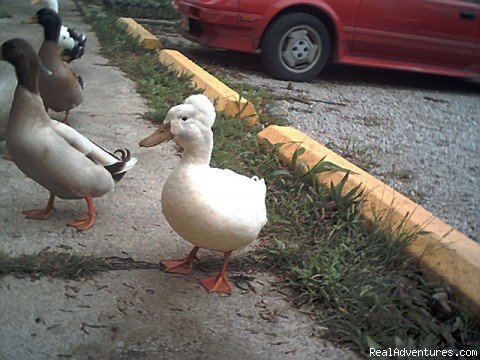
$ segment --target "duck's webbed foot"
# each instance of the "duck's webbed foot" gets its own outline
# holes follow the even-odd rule
[[[166,271],[172,273],[184,274],[188,274],[192,271],[193,267],[193,262],[197,257],[196,255],[199,249],[200,248],[195,246],[191,251],[188,256],[182,259],[172,260],[162,260],[161,263],[167,268]]]
[[[218,275],[213,276],[202,280],[200,282],[205,288],[209,292],[217,292],[224,293],[230,295],[232,291],[232,287],[227,278],[226,271],[229,262],[231,258],[231,251],[224,253],[224,261],[221,270]]]
[[[45,209],[35,209],[22,211],[22,215],[23,214],[29,219],[45,220],[49,217],[54,209],[54,201],[55,197],[56,196],[51,193],[47,205]]]
[[[92,196],[87,196],[85,199],[87,203],[88,209],[88,214],[86,218],[85,219],[77,220],[76,222],[70,223],[67,225],[74,227],[79,231],[83,231],[89,229],[93,224],[96,218],[96,210],[94,205]]]

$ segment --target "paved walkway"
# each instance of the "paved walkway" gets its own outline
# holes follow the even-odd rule
[[[0,359],[48,359],[53,358],[98,359],[347,359],[355,356],[332,347],[318,336],[322,332],[308,317],[291,308],[283,295],[273,290],[267,274],[255,274],[254,292],[235,288],[232,297],[206,293],[197,281],[207,275],[198,269],[189,276],[171,275],[155,270],[110,271],[79,281],[43,278],[35,281],[7,276],[0,279]],[[171,143],[152,149],[142,149],[137,146],[138,141],[151,132],[153,126],[140,118],[147,109],[145,102],[135,91],[134,84],[98,54],[99,42],[88,25],[83,22],[71,1],[62,1],[60,10],[64,23],[89,36],[85,57],[73,63],[74,67],[86,82],[84,103],[70,113],[71,126],[109,149],[128,147],[140,160],[118,185],[115,192],[96,200],[98,218],[93,228],[83,233],[77,233],[65,223],[86,214],[85,201],[56,201],[57,210],[48,221],[26,220],[20,210],[44,206],[48,198],[47,191],[23,175],[12,162],[0,161],[0,251],[12,255],[36,253],[41,250],[68,251],[86,255],[130,257],[136,260],[157,263],[160,258],[178,257],[186,253],[190,247],[168,226],[161,212],[160,197],[163,181],[178,161]],[[0,43],[19,35],[28,39],[37,49],[40,45],[42,29],[38,26],[19,24],[35,12],[29,1],[16,2],[0,0],[0,8],[12,14],[12,18],[0,19]],[[215,256],[220,267],[221,256],[201,251],[200,257]],[[12,75],[0,73],[0,81]],[[61,119],[62,114],[52,114],[54,118]]]

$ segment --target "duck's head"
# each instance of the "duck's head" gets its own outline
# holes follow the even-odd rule
[[[30,24],[41,24],[44,28],[45,41],[53,41],[57,42],[59,36],[62,23],[61,19],[55,11],[51,9],[47,8],[43,8],[38,10],[34,16],[23,23]]]
[[[14,66],[18,65],[22,63],[28,63],[33,62],[30,60],[37,58],[36,54],[32,47],[26,40],[19,38],[15,38],[7,41],[2,44],[0,48],[0,60],[8,62]]]
[[[202,94],[196,94],[190,96],[185,100],[184,104],[190,104],[196,109],[196,113],[198,120],[202,122],[206,126],[210,128],[214,125],[216,116],[216,112],[213,103],[209,99],[209,98]]]
[[[195,117],[195,112],[193,108],[190,104],[182,104],[174,107],[169,110],[164,121],[153,134],[142,140],[139,144],[142,147],[152,147],[172,139],[184,147],[186,142],[191,142],[202,138],[202,130],[206,129],[210,131],[211,130]]]
[[[142,140],[139,144],[142,147],[152,147],[164,142],[172,139],[181,145],[185,148],[192,144],[199,142],[208,143],[207,138],[211,138],[211,127],[214,123],[216,114],[212,102],[205,96],[200,94],[188,97],[184,103],[173,107],[168,112],[163,123],[153,134]]]
[[[26,87],[33,92],[37,92],[37,78],[39,70],[43,74],[47,76],[52,74],[52,72],[45,68],[45,67],[32,47],[27,41],[21,38],[14,38],[3,43],[0,48],[0,60],[4,60],[14,66],[19,84]]]

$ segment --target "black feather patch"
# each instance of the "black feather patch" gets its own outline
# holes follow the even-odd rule
[[[70,36],[76,43],[80,43],[81,41],[85,41],[85,37],[84,35],[80,35],[75,32],[73,28],[67,28],[67,30]]]
[[[81,76],[77,76],[77,80],[80,85],[83,90],[84,88],[85,83],[82,77]]]
[[[118,149],[112,155],[116,157],[119,161],[119,162],[106,166],[105,167],[106,170],[109,171],[114,181],[117,182],[121,180],[125,174],[127,172],[123,169],[125,168],[125,164],[131,159],[131,154],[129,150],[127,149]],[[119,153],[120,157],[115,154]]]
[[[64,60],[69,63],[74,60],[79,58],[84,55],[86,40],[87,40],[86,36],[82,34],[78,34],[71,28],[67,28],[68,33],[75,43],[74,47],[64,50],[61,55]]]

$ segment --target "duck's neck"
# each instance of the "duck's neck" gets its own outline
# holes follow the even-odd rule
[[[44,2],[48,8],[49,8],[57,13],[58,13],[58,1],[56,0],[44,0]]]
[[[39,91],[38,83],[39,69],[39,64],[36,57],[31,59],[25,58],[21,58],[15,65],[15,70],[19,86],[23,86],[32,93],[37,94]]]
[[[60,54],[60,50],[56,42],[52,41],[44,41],[42,44],[38,53],[38,55],[45,66],[50,70],[54,71],[62,62]]]
[[[213,147],[213,136],[211,132],[202,141],[197,143],[180,144],[184,147],[184,151],[181,162],[182,165],[196,165],[209,166],[211,158]]]
[[[57,20],[52,17],[50,17],[45,20],[46,22],[47,23],[43,24],[44,30],[44,41],[52,41],[56,43],[57,43],[59,38],[61,26],[61,22]]]

